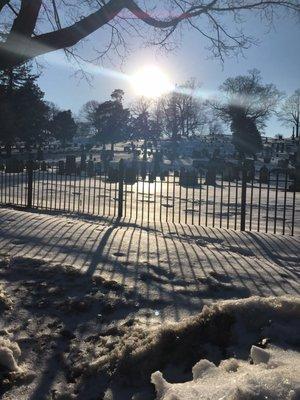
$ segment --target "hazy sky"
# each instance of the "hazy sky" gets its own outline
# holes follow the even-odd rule
[[[92,87],[85,81],[73,76],[74,68],[64,60],[63,52],[56,52],[46,57],[47,63],[39,82],[47,100],[55,102],[59,107],[77,112],[85,102],[92,99],[103,101],[109,98],[114,88],[122,88],[125,92],[125,101],[131,102],[135,94],[133,89],[129,83],[123,79],[123,74],[132,74],[142,66],[154,64],[162,68],[169,76],[172,82],[181,83],[194,76],[202,85],[203,93],[217,91],[218,87],[227,77],[247,73],[248,69],[257,68],[261,71],[265,83],[275,83],[279,89],[289,94],[300,87],[300,22],[286,18],[276,21],[276,28],[270,32],[257,20],[253,18],[245,24],[246,32],[260,40],[260,44],[245,51],[245,56],[238,58],[226,58],[223,66],[218,59],[209,59],[210,53],[204,48],[207,44],[197,32],[188,31],[183,37],[181,47],[174,52],[162,54],[154,49],[140,47],[128,56],[122,67],[119,59],[114,59],[114,66],[106,62],[105,66],[107,70],[96,68],[92,69],[93,78]],[[291,129],[283,128],[275,117],[269,121],[265,134],[272,135],[279,133],[290,135]],[[103,34],[100,30],[91,37],[91,45],[96,45]]]

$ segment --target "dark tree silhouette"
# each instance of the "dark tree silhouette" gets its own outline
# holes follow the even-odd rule
[[[233,137],[232,142],[243,159],[247,155],[254,155],[262,149],[262,141],[261,136],[254,119],[248,116],[247,115],[247,111],[242,107],[236,106],[231,107],[231,122],[230,126]]]
[[[47,137],[46,135],[48,124],[47,118],[48,114],[48,107],[44,100],[44,94],[36,84],[29,79],[22,88],[19,88],[16,94],[17,99],[16,104],[16,113],[18,117],[18,129],[19,131],[18,138],[24,142],[28,150],[30,150],[31,146],[36,144],[40,145],[43,144]]]
[[[154,38],[149,36],[149,43],[155,44],[166,45],[168,40],[176,32],[186,25],[193,28],[210,44],[210,48],[214,55],[222,58],[230,52],[249,47],[253,39],[242,32],[241,18],[243,13],[251,11],[259,13],[270,25],[273,21],[273,15],[280,9],[287,11],[300,12],[299,0],[229,0],[188,0],[184,1],[170,0],[153,1],[149,3],[131,0],[110,0],[106,1],[92,0],[80,2],[69,2],[53,0],[0,0],[0,13],[1,23],[0,69],[5,69],[13,67],[40,55],[60,49],[67,49],[68,53],[74,54],[74,46],[83,39],[102,27],[111,32],[111,36],[107,47],[100,51],[100,56],[114,49],[118,52],[121,44],[125,45],[133,32],[138,35],[142,36],[142,25],[147,25],[154,28]],[[227,28],[229,18],[232,22],[231,29]]]
[[[8,70],[0,74],[0,141],[5,144],[9,156],[12,145],[18,140],[25,142],[26,147],[29,149],[32,144],[40,144],[44,141],[47,124],[48,107],[44,101],[44,94],[35,82],[38,77],[30,73],[29,67],[22,66],[15,69]]]
[[[128,128],[129,114],[130,114],[128,109],[124,109],[122,102],[124,92],[120,90],[116,90],[111,94],[112,100],[107,101],[100,104],[95,108],[94,112],[90,115],[92,123],[97,131],[96,135],[96,139],[100,141],[104,148],[107,143],[111,143],[111,149],[114,150],[114,144],[119,141],[125,138],[126,133]]]
[[[72,139],[76,134],[77,130],[77,126],[72,115],[71,110],[67,110],[63,111],[60,111],[55,114],[50,124],[50,129],[53,136],[54,137],[61,142],[62,146],[65,147]]]
[[[29,66],[21,66],[13,69],[8,69],[4,71],[0,71],[0,141],[4,144],[7,151],[7,156],[11,156],[11,148],[15,141],[18,132],[17,128],[15,110],[15,91],[24,84],[30,77]]]

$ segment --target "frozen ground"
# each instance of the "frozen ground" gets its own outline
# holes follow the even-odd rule
[[[15,371],[0,373],[0,391],[5,399],[80,399],[89,400],[154,399],[156,395],[150,383],[151,374],[161,370],[168,382],[192,382],[192,367],[203,357],[218,365],[220,361],[234,356],[241,367],[237,376],[243,382],[243,373],[251,375],[252,367],[247,361],[252,345],[270,346],[261,340],[267,338],[271,345],[267,352],[279,354],[281,348],[290,349],[289,357],[282,362],[287,365],[298,357],[299,343],[297,319],[300,315],[299,306],[299,238],[233,231],[175,224],[153,224],[141,226],[127,221],[114,222],[97,219],[88,220],[5,209],[0,209],[0,310],[3,314],[0,323],[0,356],[11,357],[9,366],[18,365]],[[254,298],[224,307],[216,306],[199,314],[205,304],[212,304],[218,300],[246,298],[254,295],[277,297],[269,300]],[[157,392],[158,399],[199,399],[187,396],[170,385],[174,393]],[[225,379],[223,370],[218,368],[217,375]],[[298,385],[291,380],[290,392]],[[227,399],[241,400],[239,397],[223,397]],[[289,368],[276,371],[282,375]],[[238,321],[237,331],[231,328]],[[258,376],[254,366],[253,379]]]

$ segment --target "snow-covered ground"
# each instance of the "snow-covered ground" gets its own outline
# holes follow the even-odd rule
[[[0,371],[0,391],[5,399],[52,399],[116,400],[179,399],[230,399],[234,400],[263,398],[296,399],[299,394],[295,380],[298,371],[289,365],[299,365],[299,292],[299,237],[292,237],[259,233],[250,233],[176,224],[150,224],[140,225],[124,220],[119,222],[97,218],[88,220],[67,216],[33,213],[2,208],[0,212],[0,329],[0,362],[7,367]],[[247,361],[252,344],[265,348],[270,355],[270,361],[263,365],[252,365]],[[208,397],[198,397],[201,387],[219,379],[226,382],[223,392],[211,392]],[[236,361],[225,361],[217,368],[210,365],[200,380],[198,373],[206,362],[199,363],[192,381],[192,367],[203,358],[218,365],[231,357]],[[150,381],[155,371],[161,371],[168,382],[181,382],[180,386],[167,384],[157,372],[152,378],[158,390],[156,394]],[[237,398],[241,386],[248,387],[250,391]],[[271,381],[275,391],[263,391]],[[237,372],[230,372],[231,366],[237,366]],[[229,303],[217,303],[226,299],[230,299]],[[277,379],[280,374],[286,385]],[[272,299],[261,299],[272,295]]]

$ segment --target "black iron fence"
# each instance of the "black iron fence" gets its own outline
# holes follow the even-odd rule
[[[122,217],[137,221],[158,222],[171,222],[243,230],[251,230],[294,235],[300,233],[299,204],[299,194],[296,190],[295,178],[286,171],[262,172],[250,175],[245,168],[233,178],[224,171],[213,176],[207,171],[164,171],[157,176],[145,167],[137,173],[133,168],[125,168],[121,161],[117,168],[104,167],[100,163],[96,169],[94,165],[83,169],[77,166],[73,171],[67,171],[62,164],[43,165],[37,168],[30,163],[18,172],[0,171],[0,204],[11,205],[45,210],[101,216]]]

